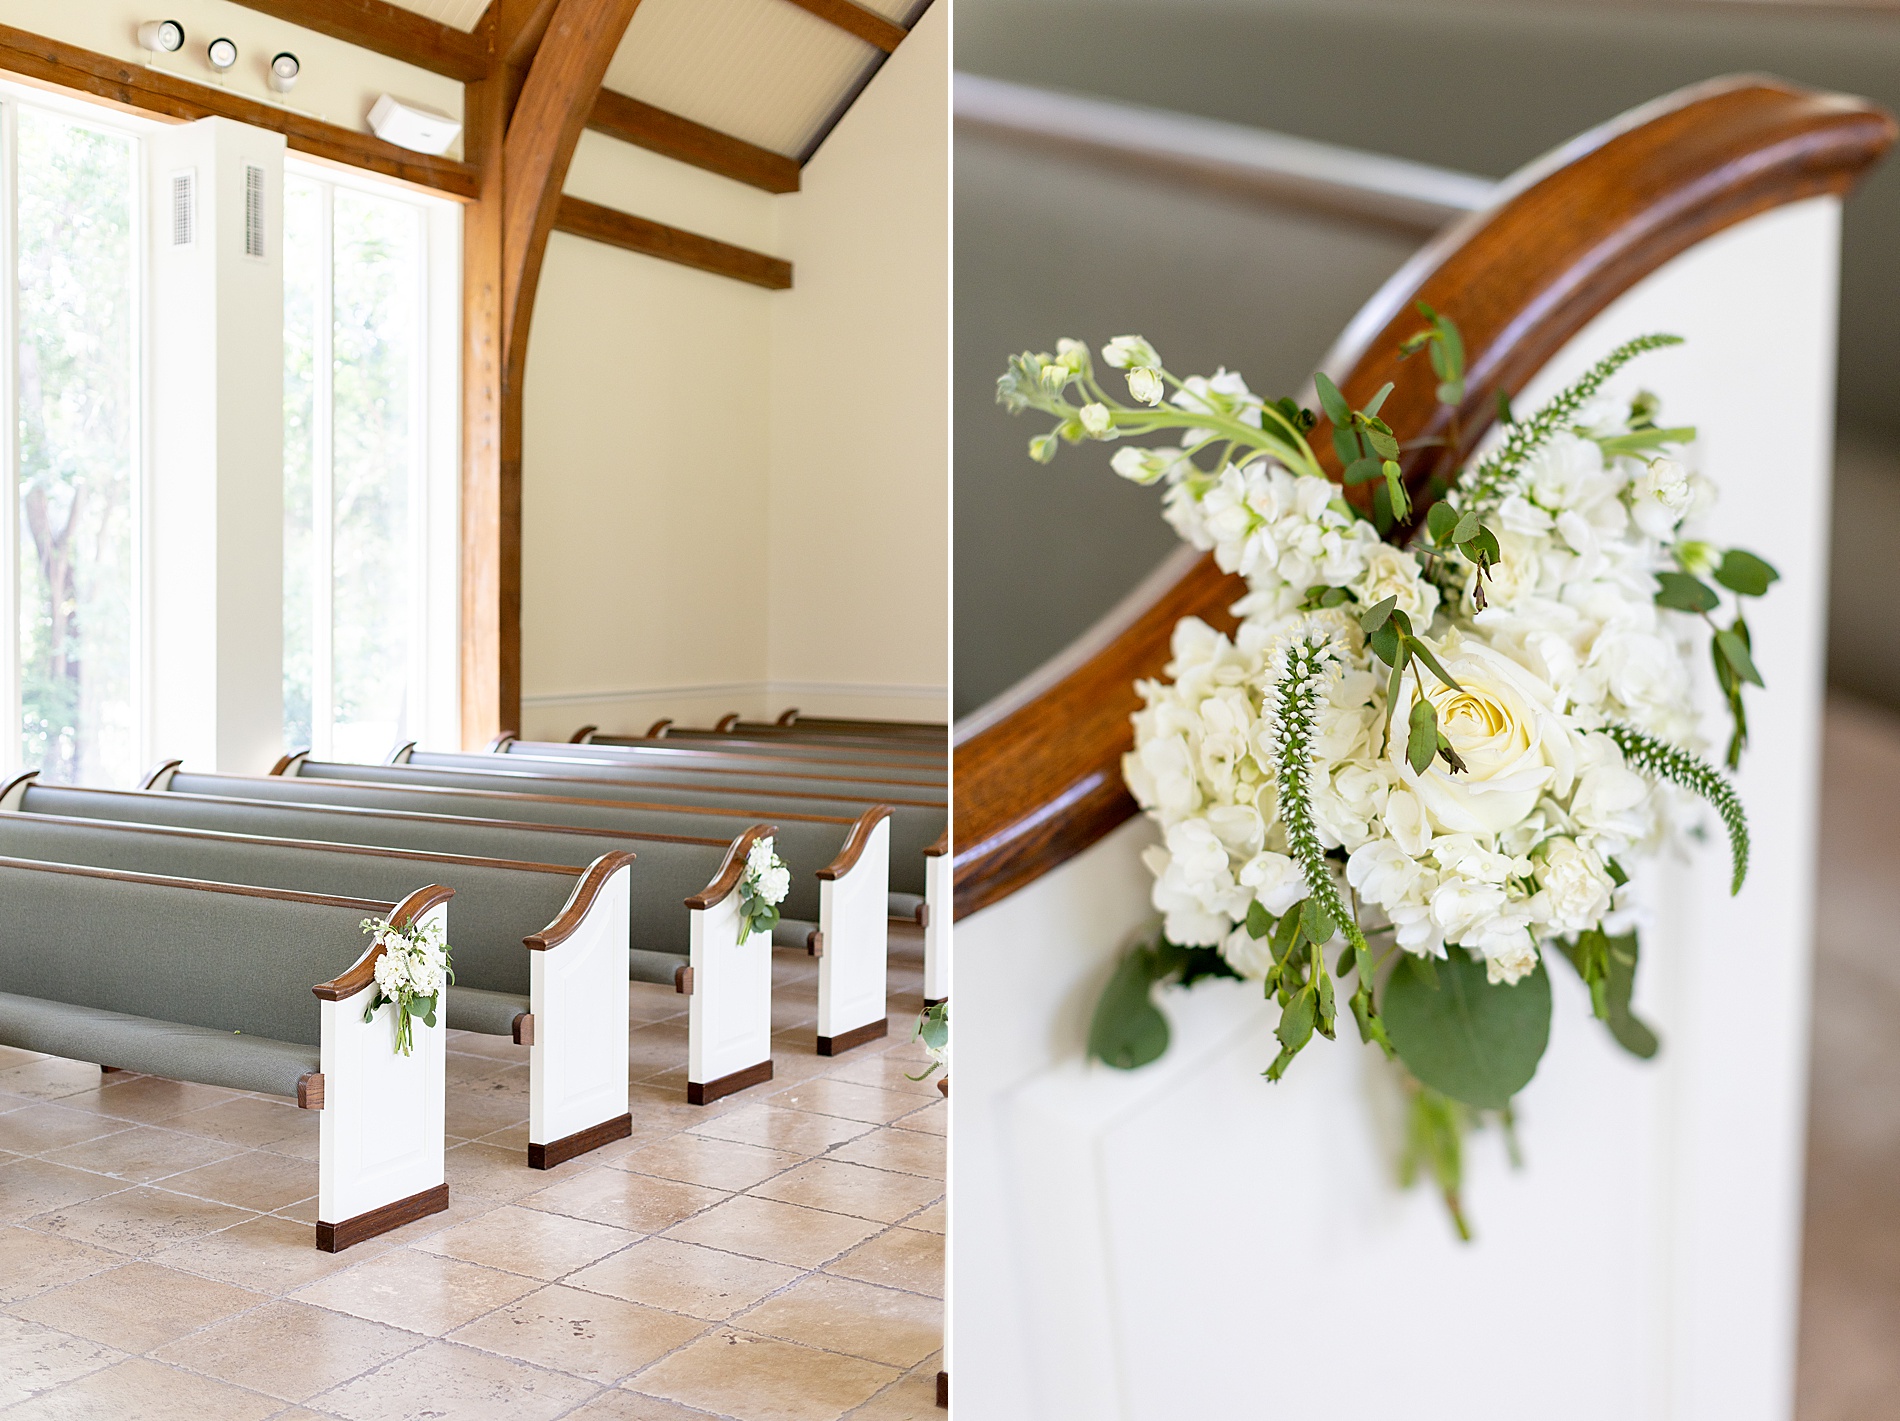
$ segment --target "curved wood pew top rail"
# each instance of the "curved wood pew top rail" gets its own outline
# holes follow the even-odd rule
[[[634,883],[620,873],[604,886],[592,924],[622,911],[614,896],[627,884],[629,928],[616,936],[593,931],[556,951],[531,954],[527,1022],[519,1022],[520,995],[488,1000],[485,1014],[495,1028],[530,1046],[530,1164],[544,1168],[611,1139],[594,1120],[563,1128],[594,1096],[581,1083],[600,1080],[626,1053],[599,1045],[611,1024],[585,1034],[562,1024],[587,1021],[605,995],[625,1006],[625,987],[604,985],[588,1003],[581,989],[612,952],[623,984],[627,979],[672,987],[684,996],[697,990],[707,999],[688,1010],[688,1096],[701,1104],[753,1082],[728,1080],[770,1056],[770,948],[715,962],[710,975],[696,970],[736,929],[736,916],[693,908],[726,865],[735,839],[667,835],[501,819],[163,791],[122,791],[37,785],[29,773],[0,790],[0,808],[83,820],[169,825],[202,830],[546,863],[587,870],[610,856],[639,855]],[[533,1097],[537,1079],[548,1085],[538,1135]],[[577,1103],[557,1109],[554,1091],[565,1084],[574,1088],[559,1101]],[[450,1012],[458,1027],[467,1027],[452,994]],[[552,924],[537,934],[550,947],[556,935]],[[553,1006],[553,1017],[532,1004],[543,997]],[[623,1069],[612,1077],[625,1099]],[[537,1059],[552,1063],[546,1073],[536,1069]],[[703,1045],[706,1031],[724,1032]],[[583,880],[574,900],[591,890]]]
[[[1496,391],[1516,395],[1563,345],[1621,293],[1706,237],[1762,212],[1822,194],[1844,194],[1886,152],[1897,132],[1892,117],[1864,102],[1752,76],[1693,85],[1586,133],[1504,183],[1494,205],[1458,223],[1421,251],[1368,304],[1324,364],[1349,401],[1363,403],[1389,379],[1396,387],[1380,412],[1407,442],[1456,435],[1456,450],[1413,448],[1402,461],[1420,518],[1425,487],[1442,461],[1469,454],[1494,421]],[[1137,812],[1120,778],[1120,757],[1132,744],[1129,716],[1140,707],[1133,682],[1162,675],[1175,622],[1191,614],[1227,631],[1243,584],[1185,549],[1064,654],[957,726],[956,911],[961,917],[1002,899],[1076,855]],[[1467,401],[1451,415],[1436,405],[1432,375],[1420,362],[1399,363],[1396,347],[1415,324],[1419,299],[1456,315],[1469,353]],[[1325,427],[1312,443],[1338,477]]]
[[[885,993],[891,858],[891,810],[879,804],[852,816],[774,815],[776,849],[791,871],[791,885],[769,943],[803,948],[819,958],[819,1011],[817,1033],[822,1049],[838,1050],[886,1030]],[[728,835],[733,842],[753,829],[760,815],[696,807],[645,804],[613,796],[619,786],[588,784],[588,798],[491,790],[478,776],[471,787],[306,778],[198,775],[167,768],[166,787],[188,793],[511,819],[526,823],[556,823],[634,833]],[[867,850],[854,848],[855,829],[873,824]],[[362,767],[391,775],[393,767]],[[769,956],[762,971],[769,986]]]
[[[624,1046],[631,923],[628,879],[636,855],[623,849],[608,850],[583,868],[507,859],[29,813],[0,814],[0,856],[369,899],[400,898],[417,879],[428,877],[457,892],[452,950],[456,978],[443,1012],[448,1028],[522,1039],[532,1030],[540,1047],[529,1059],[529,1160],[538,1168],[630,1133]],[[557,961],[541,963],[529,954],[566,944]]]
[[[646,738],[718,736],[790,743],[826,744],[864,748],[892,747],[906,752],[919,750],[948,754],[948,727],[915,723],[913,727],[880,730],[859,727],[885,723],[826,722],[815,725],[744,721],[736,711],[723,717],[711,728],[679,727],[668,717],[649,725]],[[570,738],[573,743],[584,743],[599,733],[599,726],[584,726]]]
[[[317,1246],[332,1252],[448,1206],[444,1169],[444,1027],[415,1022],[412,1053],[397,1055],[387,1011],[363,1021],[364,992],[372,986],[380,945],[365,949],[360,920],[369,915],[402,927],[445,912],[453,890],[429,884],[390,902],[0,857],[0,902],[5,902],[9,932],[36,949],[0,955],[0,1041],[16,1047],[209,1085],[295,1097],[321,1111]]]

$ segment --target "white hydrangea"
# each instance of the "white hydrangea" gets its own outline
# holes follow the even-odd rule
[[[774,837],[766,836],[754,841],[748,851],[744,878],[752,886],[756,896],[775,906],[783,901],[789,889],[790,875],[786,866],[776,854]]]
[[[1675,566],[1684,527],[1708,509],[1712,486],[1672,456],[1605,456],[1598,440],[1626,433],[1631,401],[1603,396],[1539,449],[1485,517],[1501,545],[1479,611],[1471,592],[1476,570],[1456,556],[1431,561],[1383,541],[1345,506],[1336,485],[1262,459],[1201,474],[1180,448],[1119,451],[1116,471],[1140,482],[1166,482],[1165,515],[1184,538],[1248,581],[1231,638],[1192,617],[1176,626],[1165,680],[1141,683],[1135,747],[1123,762],[1128,788],[1164,834],[1146,856],[1169,937],[1185,945],[1217,947],[1238,973],[1257,980],[1271,965],[1270,948],[1244,927],[1253,904],[1276,919],[1308,894],[1280,820],[1268,707],[1288,640],[1323,630],[1339,652],[1312,740],[1317,764],[1308,784],[1322,847],[1345,854],[1344,878],[1367,926],[1386,928],[1403,951],[1431,956],[1457,946],[1483,956],[1491,981],[1516,982],[1536,969],[1543,946],[1626,913],[1608,867],[1613,857],[1652,850],[1678,829],[1664,793],[1630,770],[1602,726],[1620,722],[1695,747],[1689,618],[1657,608],[1655,573]],[[1433,647],[1456,689],[1414,664],[1401,681],[1387,737],[1386,670],[1367,650],[1357,615],[1389,597]],[[1259,403],[1236,374],[1187,381],[1172,402],[1259,424]],[[1406,761],[1408,709],[1422,691],[1463,765],[1457,774],[1441,759],[1419,774]],[[1344,588],[1346,605],[1311,612],[1308,588]],[[1139,370],[1145,351],[1130,346],[1109,361]]]

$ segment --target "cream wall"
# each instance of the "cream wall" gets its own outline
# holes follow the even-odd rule
[[[754,715],[796,704],[812,712],[945,718],[947,675],[948,10],[938,5],[883,68],[803,172],[801,193],[776,197],[591,133],[584,136],[564,188],[574,196],[792,260],[794,289],[775,293],[556,233],[550,245],[533,318],[524,398],[523,731],[564,737],[582,722],[638,732],[661,714],[700,724],[735,708]]]
[[[776,684],[801,686],[806,710],[948,718],[949,4],[941,0],[929,9],[802,173],[801,192],[778,199],[780,242],[797,263],[795,285],[773,304],[771,627],[768,676]]]

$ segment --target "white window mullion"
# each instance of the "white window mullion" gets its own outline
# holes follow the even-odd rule
[[[334,538],[335,526],[334,463],[334,187],[327,182],[319,184],[320,202],[317,312],[313,327],[311,610],[311,751],[316,758],[327,759],[334,753],[335,696],[334,691]]]
[[[402,734],[405,739],[422,739],[430,722],[429,689],[429,547],[433,515],[429,494],[430,383],[433,352],[428,338],[430,290],[428,229],[422,209],[415,209],[415,270],[414,349],[416,354],[410,373],[409,545],[412,573],[408,667],[408,693]]]

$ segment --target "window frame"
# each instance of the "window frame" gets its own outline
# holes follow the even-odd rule
[[[319,189],[323,229],[320,247],[322,303],[333,313],[326,329],[318,331],[313,361],[311,653],[311,744],[308,748],[316,759],[330,758],[334,740],[333,594],[334,590],[334,455],[331,353],[334,336],[334,196],[339,189],[404,203],[418,211],[417,286],[418,363],[409,380],[418,415],[411,433],[409,554],[420,570],[411,614],[407,675],[418,706],[410,719],[410,739],[439,744],[460,744],[460,674],[461,204],[389,179],[292,153],[284,159],[286,197],[291,181],[315,183]],[[330,647],[332,664],[320,666],[319,652]]]

